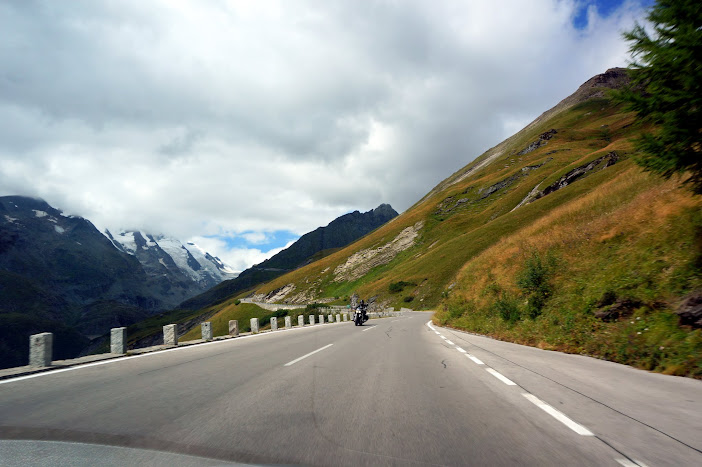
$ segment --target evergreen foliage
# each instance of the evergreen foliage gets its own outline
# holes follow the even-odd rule
[[[630,49],[634,62],[629,65],[631,85],[617,96],[644,121],[658,126],[653,132],[642,133],[637,140],[637,147],[642,153],[634,160],[647,170],[669,178],[673,175],[690,172],[691,176],[687,181],[695,193],[702,194],[702,4],[697,0],[659,0],[646,17],[654,29],[651,35],[639,23],[630,31],[624,33],[625,39],[631,42]]]
[[[416,283],[409,282],[405,281],[397,281],[399,282],[394,282],[389,285],[388,289],[390,293],[398,293],[403,291],[405,287],[412,286],[416,286]]]
[[[538,252],[533,252],[531,256],[526,260],[525,267],[517,277],[517,285],[521,290],[527,299],[526,310],[529,317],[533,319],[540,315],[551,293],[551,289],[550,278],[554,271],[555,267],[555,258],[549,254],[544,260]]]

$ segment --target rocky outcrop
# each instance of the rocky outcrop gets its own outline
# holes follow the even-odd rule
[[[619,161],[619,157],[617,153],[613,151],[590,162],[574,169],[567,173],[556,182],[543,190],[542,197],[560,189],[587,175],[596,170],[604,169],[615,164]]]
[[[275,303],[282,302],[288,294],[294,291],[296,287],[291,283],[277,289],[275,289],[265,294],[255,294],[246,299],[252,302],[269,303]]]
[[[419,231],[423,226],[423,221],[419,221],[413,225],[404,229],[391,241],[379,247],[366,249],[356,252],[348,258],[346,262],[336,267],[334,271],[334,282],[340,282],[355,280],[363,276],[375,267],[389,263],[393,259],[401,252],[413,246]]]
[[[531,143],[524,149],[518,152],[517,155],[524,155],[534,151],[535,150],[544,145],[557,133],[557,129],[551,129],[541,134],[537,140]]]
[[[602,302],[599,303],[603,303],[595,313],[595,317],[606,322],[610,322],[618,320],[620,318],[630,316],[635,310],[643,305],[641,301],[629,298],[617,298],[612,303]]]
[[[446,215],[451,213],[464,205],[483,200],[495,193],[510,186],[527,175],[532,171],[540,168],[553,159],[549,158],[539,164],[522,167],[520,171],[490,186],[478,189],[477,194],[477,198],[474,196],[457,197],[459,196],[450,196],[442,201],[437,207],[434,215]],[[468,188],[463,193],[465,196],[472,188]]]
[[[676,311],[676,313],[679,317],[679,324],[684,325],[691,326],[695,328],[702,328],[702,291],[696,291],[685,298]]]
[[[531,191],[513,210],[525,205],[563,188],[571,184],[580,179],[585,177],[598,170],[602,170],[615,164],[619,161],[619,155],[613,151],[607,154],[580,166],[570,171],[564,175],[557,181],[542,190],[539,189],[540,184],[537,184]]]

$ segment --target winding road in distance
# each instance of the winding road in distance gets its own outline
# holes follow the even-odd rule
[[[652,374],[604,361],[521,346],[429,325],[430,313],[411,312],[400,317],[371,320],[361,328],[349,323],[327,324],[203,344],[0,381],[0,465],[131,465],[223,465],[227,463],[322,465],[487,465],[702,466],[702,381]]]

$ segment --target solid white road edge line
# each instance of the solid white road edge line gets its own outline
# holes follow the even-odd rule
[[[334,344],[329,344],[325,346],[313,351],[294,360],[285,364],[284,366],[290,366],[310,356],[328,348],[332,346]]]
[[[541,400],[532,394],[527,393],[523,393],[523,396],[540,408],[577,433],[584,436],[595,436],[588,429],[572,420],[564,414]]]
[[[507,385],[517,385],[514,382],[502,375],[502,374],[491,368],[486,368],[486,372],[487,371],[495,377]]]
[[[362,332],[369,331],[367,330],[375,329],[376,327],[375,325],[371,327],[367,327],[369,328],[363,330]]]

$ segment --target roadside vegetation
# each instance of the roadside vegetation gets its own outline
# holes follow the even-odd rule
[[[682,297],[702,286],[702,244],[702,200],[696,199],[674,182],[664,182],[643,174],[635,166],[590,194],[552,211],[537,222],[505,238],[468,262],[459,274],[456,285],[440,306],[435,318],[438,323],[540,348],[585,354],[670,374],[702,377],[702,330],[679,325],[679,318],[674,312]]]

